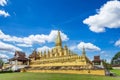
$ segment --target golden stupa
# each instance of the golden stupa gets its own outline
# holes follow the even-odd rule
[[[55,47],[53,49],[49,50],[45,50],[44,52],[40,51],[38,53],[35,49],[33,52],[29,57],[30,61],[29,66],[30,64],[30,69],[29,67],[27,71],[30,72],[42,72],[63,73],[70,73],[85,74],[90,74],[105,75],[105,73],[104,69],[94,69],[94,67],[92,61],[90,61],[86,55],[85,49],[83,46],[82,54],[80,55],[77,54],[68,49],[69,48],[65,45],[66,46],[62,47],[62,42],[60,34],[60,31],[58,31],[58,35],[57,35],[55,43]]]

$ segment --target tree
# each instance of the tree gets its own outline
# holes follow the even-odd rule
[[[0,59],[0,69],[2,69],[4,63],[2,59]]]
[[[112,69],[112,65],[111,64],[106,62],[106,60],[103,60],[103,66],[108,70]]]
[[[117,52],[114,56],[111,61],[111,64],[114,64],[114,60],[118,59],[120,56],[120,52]]]

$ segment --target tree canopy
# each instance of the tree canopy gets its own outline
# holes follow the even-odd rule
[[[3,64],[4,63],[2,59],[0,59],[0,68],[2,68]]]
[[[112,59],[111,64],[113,64],[113,60],[115,60],[119,58],[120,56],[120,52],[117,52]]]

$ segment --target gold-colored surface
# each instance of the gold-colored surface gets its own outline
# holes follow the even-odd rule
[[[75,74],[85,74],[98,75],[105,75],[105,71],[103,70],[27,70],[27,72],[39,72],[43,73],[41,72],[46,73],[62,73]]]
[[[75,53],[68,49],[69,48],[65,45],[66,46],[62,47],[62,42],[60,34],[59,30],[58,33],[58,35],[55,42],[55,47],[51,50],[46,50],[43,52],[39,51],[37,54],[39,55],[35,57],[40,57],[36,59],[34,59],[34,57],[29,59],[32,61],[30,61],[30,65],[31,69],[28,69],[27,72],[48,72],[63,73],[69,73],[84,74],[92,74],[101,75],[105,75],[105,73],[104,69],[100,70],[92,70],[93,68],[93,64],[88,58],[86,55],[85,48],[83,47],[82,55],[79,55]],[[66,66],[68,67],[71,66],[69,67],[73,66],[71,67],[77,66],[81,69],[83,70],[61,70],[63,69],[55,70],[43,70],[45,69],[39,70],[35,69],[35,67],[45,67],[43,66],[50,68],[48,67],[53,67],[51,66],[56,67],[54,66],[58,67],[58,66],[62,67]]]

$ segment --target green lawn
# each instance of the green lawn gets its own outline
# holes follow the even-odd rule
[[[118,76],[120,76],[120,69],[112,69],[114,70],[109,70],[114,73]]]
[[[63,74],[55,73],[57,74],[53,73],[0,73],[0,80],[120,80],[120,77],[114,77],[104,76],[100,76],[86,75],[72,74]]]

